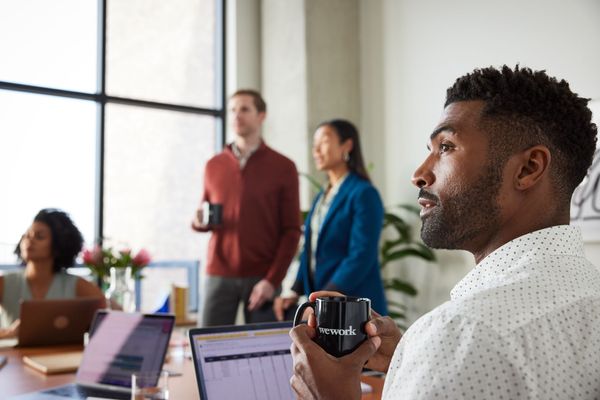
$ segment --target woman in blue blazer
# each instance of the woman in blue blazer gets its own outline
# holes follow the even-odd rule
[[[365,167],[361,151],[358,131],[352,123],[337,118],[320,124],[314,135],[313,155],[317,169],[327,172],[329,183],[317,196],[306,219],[304,229],[304,248],[301,256],[298,274],[290,296],[276,298],[274,308],[278,319],[283,319],[284,310],[297,303],[299,296],[319,290],[335,290],[350,296],[366,297],[371,299],[372,309],[383,315],[388,314],[378,258],[378,246],[382,228],[384,211],[381,199],[376,189],[371,183]]]

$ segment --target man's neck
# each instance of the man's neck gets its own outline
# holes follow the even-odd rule
[[[242,155],[246,155],[250,151],[257,148],[260,144],[262,140],[260,134],[257,133],[256,135],[252,135],[244,137],[236,136],[235,143]]]
[[[491,253],[505,244],[517,238],[538,230],[560,225],[568,225],[570,221],[569,210],[564,208],[554,212],[532,218],[528,218],[520,214],[506,221],[503,225],[505,229],[500,228],[498,232],[491,238],[490,237],[485,246],[481,246],[478,250],[466,249],[474,255],[476,263],[478,264]],[[532,210],[532,207],[524,207],[525,210]],[[535,214],[534,210],[529,212]]]

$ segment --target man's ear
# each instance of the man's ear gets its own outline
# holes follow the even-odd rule
[[[549,171],[551,160],[551,152],[545,145],[537,145],[527,149],[516,155],[517,161],[517,170],[515,174],[515,188],[518,190],[527,190],[535,186]]]

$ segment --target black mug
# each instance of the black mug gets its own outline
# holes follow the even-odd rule
[[[350,353],[358,347],[368,338],[364,328],[370,317],[370,302],[369,298],[347,297],[318,297],[315,302],[306,302],[297,309],[294,320],[294,327],[300,323],[306,308],[311,307],[314,311],[317,324],[316,328],[317,334],[315,340],[317,344],[330,354],[336,357],[341,357]]]
[[[204,202],[202,205],[202,215],[203,219],[202,223],[205,225],[218,225],[222,223],[222,205],[215,203]]]

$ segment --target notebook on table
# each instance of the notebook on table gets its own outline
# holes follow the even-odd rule
[[[96,397],[112,399],[130,399],[131,373],[139,371],[161,371],[174,323],[174,316],[169,314],[145,314],[98,310],[90,331],[90,340],[84,350],[82,360],[76,375],[76,383],[14,397],[20,400],[38,400],[51,399],[62,400],[66,398],[85,399],[89,397]]]
[[[190,329],[189,334],[200,397],[204,400],[257,399],[279,399],[283,400],[295,398],[289,382],[292,375],[292,359],[290,351],[291,341],[289,334],[292,325],[291,321],[283,322],[202,328]]]
[[[20,324],[18,332],[18,347],[76,344],[83,344],[83,336],[88,330],[95,313],[102,305],[102,300],[95,298],[72,298],[74,299],[32,300],[23,300],[20,305]]]

